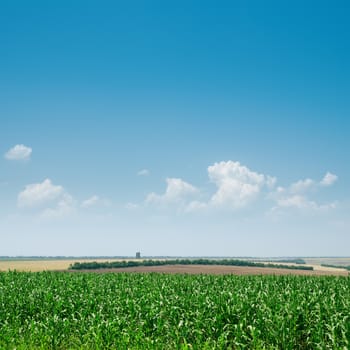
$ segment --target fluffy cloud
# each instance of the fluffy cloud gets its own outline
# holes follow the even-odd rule
[[[332,185],[337,181],[338,177],[338,176],[329,172],[327,172],[323,178],[320,183],[321,186],[330,186]]]
[[[41,183],[27,185],[23,191],[19,193],[18,198],[18,207],[33,207],[42,205],[55,200],[62,196],[64,192],[64,188],[61,186],[57,186],[53,185],[50,179],[46,179]]]
[[[278,208],[289,208],[293,208],[301,210],[324,210],[333,209],[337,206],[335,202],[324,204],[319,204],[314,201],[310,200],[305,196],[299,195],[293,195],[293,196],[282,198],[277,200]],[[277,208],[272,208],[276,211]]]
[[[327,172],[321,181],[318,182],[314,180],[310,179],[300,180],[292,184],[288,188],[278,187],[276,192],[272,193],[271,197],[276,201],[277,207],[273,208],[274,211],[280,208],[293,208],[301,210],[323,210],[332,209],[336,207],[336,203],[332,202],[333,203],[319,204],[314,201],[309,199],[310,193],[319,191],[322,187],[331,186],[339,178],[335,175]]]
[[[150,171],[147,169],[143,169],[141,170],[136,174],[139,176],[146,176],[150,175]]]
[[[150,204],[154,203],[155,204],[162,204],[166,205],[174,203],[183,203],[190,198],[195,195],[199,192],[197,188],[179,178],[166,178],[167,186],[165,193],[160,195],[155,193],[150,193],[146,199],[146,203]]]
[[[220,162],[208,167],[208,172],[209,178],[217,187],[217,191],[211,198],[209,204],[215,206],[223,206],[231,208],[238,208],[246,206],[249,203],[256,199],[264,186],[271,188],[275,185],[276,179],[272,177],[268,176],[252,171],[247,167],[242,165],[238,162],[230,161],[225,162]]]
[[[316,190],[318,186],[319,187],[325,187],[333,185],[336,182],[338,178],[337,176],[329,172],[327,172],[324,176],[321,181],[318,182],[308,178],[309,179],[300,180],[295,183],[294,183],[289,187],[288,192],[296,194],[305,193],[311,190]]]
[[[159,195],[154,193],[149,194],[146,199],[146,203],[151,204],[163,204],[178,203],[184,212],[190,212],[212,208],[237,209],[247,205],[256,199],[264,188],[271,189],[275,186],[276,178],[255,172],[237,162],[231,161],[216,163],[208,167],[208,176],[211,182],[217,186],[216,191],[206,200],[200,201],[198,197],[204,197],[197,188],[181,179],[171,178],[167,178],[167,188],[164,194]]]
[[[316,181],[308,178],[294,183],[287,187],[275,187],[277,181],[275,177],[259,173],[250,169],[246,166],[237,161],[216,162],[207,168],[209,180],[217,187],[212,194],[207,194],[200,192],[197,188],[181,179],[171,178],[167,178],[167,187],[165,193],[161,194],[151,193],[146,197],[145,204],[154,204],[163,205],[176,204],[178,209],[185,212],[191,212],[215,209],[226,210],[235,210],[246,207],[259,199],[263,199],[271,202],[271,200],[276,203],[272,211],[288,208],[322,210],[334,208],[337,204],[333,203],[319,204],[308,197],[315,193],[323,187],[332,185],[337,179],[336,175],[329,173],[326,174],[321,181]]]
[[[289,190],[290,192],[295,194],[307,192],[309,190],[316,185],[315,181],[311,179],[306,179],[304,180],[300,180],[295,183],[294,183],[291,185]]]
[[[53,207],[49,207],[44,209],[40,214],[41,217],[50,219],[53,218],[60,218],[68,216],[74,212],[76,208],[75,201],[72,196],[68,195],[70,194],[65,193],[58,201]]]
[[[32,153],[32,149],[22,144],[18,144],[20,145],[16,145],[7,152],[6,151],[5,157],[6,159],[11,160],[29,160]]]
[[[72,196],[64,190],[65,189],[61,186],[54,185],[50,179],[46,179],[41,183],[27,185],[23,191],[19,193],[17,201],[19,208],[31,208],[39,210],[41,216],[46,217],[59,217],[64,216],[73,212],[75,207],[75,202]]]

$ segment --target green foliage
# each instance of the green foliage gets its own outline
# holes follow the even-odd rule
[[[306,264],[305,260],[300,258],[292,258],[288,259],[289,258],[285,259],[281,259],[275,260],[271,260],[272,262],[285,263],[303,264]]]
[[[246,260],[224,259],[215,260],[213,259],[180,259],[172,260],[168,259],[160,260],[154,260],[149,259],[137,261],[133,260],[128,260],[105,262],[82,262],[84,263],[77,262],[71,265],[68,269],[77,270],[91,270],[96,269],[119,268],[131,267],[140,266],[151,266],[174,265],[217,265],[234,266],[257,267],[280,268],[288,269],[307,270],[313,270],[313,266],[303,266],[287,265],[271,263],[254,262]]]
[[[334,268],[338,268],[345,269],[350,271],[350,265],[346,266],[344,265],[340,265],[326,264],[321,264],[321,266]]]
[[[34,273],[0,272],[0,349],[214,349],[349,349],[350,331],[350,278],[342,277],[270,276],[235,276],[144,274],[112,274],[66,273],[51,272]]]

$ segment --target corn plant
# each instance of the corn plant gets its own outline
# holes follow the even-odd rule
[[[342,277],[287,276],[235,276],[144,274],[122,274],[66,273],[51,272],[31,273],[8,272],[0,274],[0,349],[345,349],[349,348],[350,332],[350,278]]]

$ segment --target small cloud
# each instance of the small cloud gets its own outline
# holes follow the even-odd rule
[[[328,210],[336,208],[337,204],[333,202],[331,203],[320,204],[310,199],[309,198],[310,194],[320,191],[322,187],[329,186],[333,184],[337,180],[337,176],[328,172],[323,178],[320,182],[310,179],[300,180],[292,184],[288,187],[284,188],[279,186],[275,192],[271,193],[270,197],[277,202],[277,206],[273,208],[273,211],[289,208],[297,209],[302,211],[305,210],[311,210],[316,211],[323,210]]]
[[[108,206],[111,204],[109,200],[107,199],[103,199],[96,195],[93,195],[93,196],[85,200],[81,203],[81,207],[83,208],[87,208],[95,206]]]
[[[273,189],[275,187],[277,180],[277,179],[278,178],[267,175],[266,178],[266,184],[269,189]]]
[[[139,176],[148,176],[150,175],[150,171],[147,169],[143,169],[141,170],[136,174]]]
[[[28,209],[39,210],[39,216],[43,218],[59,218],[70,214],[75,211],[76,203],[72,196],[61,186],[54,185],[50,179],[46,179],[41,183],[31,184],[27,185],[23,191],[19,193],[17,203],[19,208]]]
[[[337,181],[338,177],[338,176],[329,172],[327,172],[323,178],[320,183],[321,186],[330,186],[332,185]]]
[[[186,200],[199,192],[199,190],[195,187],[179,178],[166,178],[167,186],[165,193],[160,195],[155,193],[150,193],[146,199],[146,203],[162,204],[181,203],[185,202]]]
[[[47,208],[42,211],[40,215],[41,218],[50,219],[57,219],[71,215],[75,210],[76,209],[75,204],[73,197],[68,194],[64,194],[53,208]]]
[[[315,186],[315,181],[314,181],[311,179],[307,179],[303,180],[300,180],[295,183],[294,183],[291,185],[289,190],[291,193],[298,194],[306,192],[314,186]]]
[[[281,208],[292,208],[317,211],[322,210],[327,210],[336,208],[337,204],[335,202],[324,204],[319,204],[314,201],[310,200],[306,197],[301,195],[293,195],[293,196],[282,198],[277,200],[278,207]],[[278,208],[273,208],[276,209]]]
[[[32,153],[32,148],[26,146],[22,144],[18,144],[20,145],[16,145],[7,152],[4,155],[6,159],[11,160],[29,160]]]
[[[18,198],[18,207],[33,207],[42,205],[55,200],[62,196],[64,192],[64,188],[61,186],[57,186],[53,185],[50,179],[46,179],[41,183],[27,185],[23,191],[19,193]]]
[[[277,203],[279,207],[293,207],[301,209],[306,208],[310,208],[314,209],[317,208],[317,204],[314,202],[309,200],[305,197],[300,195],[293,195],[293,196],[282,198],[277,200]]]
[[[101,199],[97,196],[95,195],[91,197],[86,200],[85,200],[81,203],[81,207],[86,208],[96,205],[100,200]]]
[[[129,204],[128,202],[125,206],[126,209],[131,210],[137,210],[140,206],[137,204],[129,202]]]
[[[192,201],[186,206],[185,211],[189,213],[194,212],[202,211],[208,208],[208,203],[199,201]]]

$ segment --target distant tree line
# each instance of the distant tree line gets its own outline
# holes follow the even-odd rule
[[[285,263],[302,264],[306,264],[305,260],[300,258],[297,258],[293,259],[283,259],[273,260],[269,260],[272,262],[274,261],[280,263]]]
[[[334,268],[338,268],[345,269],[350,271],[350,265],[347,266],[341,265],[325,264],[321,264],[321,266]]]
[[[154,260],[148,259],[150,260],[134,261],[136,260],[122,261],[100,262],[92,261],[94,262],[77,262],[70,265],[69,269],[74,270],[80,270],[122,268],[130,267],[147,266],[177,265],[213,265],[236,266],[256,267],[273,268],[293,269],[302,270],[313,270],[313,267],[309,266],[300,266],[279,264],[271,263],[255,262],[243,260],[227,259],[214,260],[212,259],[187,259],[165,260]]]

